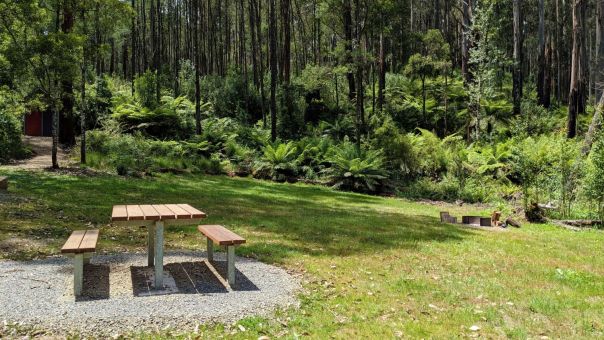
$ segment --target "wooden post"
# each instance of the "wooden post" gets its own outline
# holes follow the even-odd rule
[[[74,296],[78,297],[79,296],[80,296],[82,292],[83,282],[83,262],[84,258],[83,254],[75,254],[74,259]]]
[[[163,237],[164,225],[162,221],[157,221],[155,227],[155,246],[154,250],[155,258],[155,289],[159,290],[163,289]]]
[[[235,246],[227,246],[227,279],[230,286],[233,287],[235,283]]]
[[[212,262],[214,260],[213,257],[213,241],[209,238],[207,238],[207,253],[208,261]]]

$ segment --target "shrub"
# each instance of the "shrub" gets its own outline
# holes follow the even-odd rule
[[[332,138],[337,141],[342,141],[346,137],[350,137],[354,136],[355,130],[354,123],[351,117],[353,115],[339,115],[333,122],[321,121],[319,124],[319,128],[323,136]]]
[[[456,135],[451,135],[443,139],[441,139],[433,133],[427,130],[417,128],[418,134],[407,134],[414,151],[414,157],[416,160],[415,168],[411,169],[411,173],[417,176],[423,176],[436,179],[441,177],[447,171],[447,166],[451,160],[450,157],[450,145],[461,138]]]
[[[586,188],[586,196],[596,202],[597,206],[597,210],[600,220],[604,222],[604,137],[600,136],[594,144],[590,153],[588,163],[588,169],[585,188]]]
[[[333,147],[328,157],[331,167],[323,170],[333,188],[347,190],[371,193],[376,192],[381,188],[387,176],[387,174],[383,167],[384,162],[382,152],[378,150],[358,150],[356,146],[348,141]]]
[[[96,167],[115,170],[119,175],[137,175],[150,174],[157,171],[166,171],[175,172],[188,171],[215,174],[222,173],[222,157],[217,153],[212,154],[208,152],[208,142],[197,139],[186,141],[168,141],[150,140],[139,134],[130,135],[111,132],[103,130],[93,130],[88,133],[88,151],[91,155],[89,164]]]
[[[132,100],[124,102],[115,107],[112,118],[121,124],[126,131],[132,132],[139,131],[149,136],[161,138],[178,139],[182,139],[190,137],[194,131],[194,115],[195,109],[193,104],[189,100],[184,97],[175,98],[168,96],[164,96],[161,100],[161,104],[154,109],[144,106],[140,102]]]
[[[266,178],[281,182],[288,181],[294,181],[298,171],[296,161],[297,153],[297,149],[293,142],[286,143],[277,143],[274,145],[268,144],[264,147],[262,159],[256,164],[253,175],[257,178]]]
[[[158,104],[156,90],[157,92],[157,76],[155,72],[148,71],[136,78],[134,82],[136,101],[143,107],[151,109],[151,110],[156,108]]]
[[[330,151],[333,144],[331,140],[329,139],[317,137],[305,137],[296,143],[300,154],[298,157],[297,162],[304,177],[309,180],[317,180],[320,173],[322,171],[329,165],[327,158],[327,153]]]
[[[4,89],[0,89],[0,163],[4,163],[15,158],[23,158],[29,155],[29,153],[23,146],[21,142],[21,133],[22,129],[21,122],[19,118],[25,112],[25,108],[20,104],[20,101],[15,94],[10,91]]]
[[[543,190],[547,188],[545,185],[546,181],[555,170],[556,156],[553,151],[552,145],[558,144],[554,136],[541,136],[536,138],[531,137],[521,140],[515,140],[511,158],[513,167],[510,176],[515,177],[518,182],[522,185],[523,201],[523,206],[526,211],[529,201],[539,202],[540,196]]]
[[[216,118],[212,117],[202,121],[202,133],[200,139],[208,142],[209,150],[210,153],[216,153],[227,154],[227,145],[234,143],[238,135],[239,126],[237,122],[230,118]]]
[[[385,161],[385,167],[395,173],[400,173],[406,175],[410,173],[415,168],[417,163],[412,145],[408,136],[402,133],[395,124],[390,116],[386,115],[380,119],[376,115],[375,120],[380,120],[373,124],[377,125],[373,134],[373,144],[375,148],[383,150]]]

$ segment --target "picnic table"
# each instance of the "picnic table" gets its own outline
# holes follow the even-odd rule
[[[138,227],[143,226],[148,227],[148,266],[154,266],[155,280],[154,279],[155,289],[163,289],[163,258],[164,226],[192,225],[200,223],[201,219],[206,217],[205,213],[187,204],[156,204],[152,205],[114,205],[111,220],[114,225]]]

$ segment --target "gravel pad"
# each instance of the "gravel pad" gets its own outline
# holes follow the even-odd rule
[[[299,286],[298,280],[282,269],[253,260],[242,258],[236,260],[236,286],[231,288],[225,281],[226,265],[224,253],[215,253],[215,262],[209,265],[205,252],[172,252],[164,255],[164,270],[166,289],[159,291],[152,290],[153,269],[146,266],[147,258],[146,254],[137,253],[94,256],[89,264],[85,265],[83,296],[75,300],[73,294],[73,265],[71,259],[60,257],[26,262],[0,261],[0,319],[12,323],[19,323],[57,333],[77,332],[82,334],[111,335],[135,331],[154,331],[169,328],[181,331],[192,330],[201,323],[216,322],[230,323],[251,315],[269,315],[273,310],[298,305],[295,296]]]

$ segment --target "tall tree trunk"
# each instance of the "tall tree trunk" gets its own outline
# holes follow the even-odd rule
[[[362,31],[361,33],[360,0],[355,0],[355,35],[353,45],[353,51],[355,51],[355,65],[356,73],[355,75],[356,85],[356,145],[358,150],[360,151],[361,145],[361,135],[364,128],[364,108],[363,101],[364,97],[363,84],[363,72],[364,62],[360,52],[362,48],[361,43]]]
[[[282,0],[283,22],[284,31],[283,35],[284,39],[283,44],[283,66],[284,82],[287,87],[290,81],[291,67],[291,19],[290,0]]]
[[[384,99],[385,83],[386,79],[385,78],[386,69],[385,60],[385,50],[384,33],[380,31],[379,55],[379,65],[378,88],[378,108],[380,112],[383,110]]]
[[[543,80],[544,84],[543,91],[543,102],[542,104],[545,108],[549,108],[551,104],[552,79],[552,73],[553,63],[552,58],[553,43],[550,34],[546,40],[545,57],[545,63]]]
[[[345,48],[347,55],[347,60],[349,64],[352,57],[352,12],[351,0],[343,0],[343,7],[345,42]],[[351,69],[347,74],[348,83],[349,87],[349,99],[351,100],[355,98],[356,94],[354,75]],[[351,67],[353,65],[348,65]]]
[[[269,52],[271,81],[270,84],[270,100],[271,122],[271,140],[274,142],[277,136],[276,125],[277,114],[276,99],[276,86],[278,74],[277,65],[277,54],[276,47],[277,34],[275,6],[275,0],[269,0],[270,13],[269,18]]]
[[[251,43],[252,57],[251,55],[253,82],[255,87],[259,90],[258,58],[257,49],[258,45],[256,35],[256,13],[257,9],[256,0],[249,0],[249,12],[248,10],[249,18],[249,22]]]
[[[594,70],[596,78],[595,82],[596,84],[596,97],[600,98],[604,97],[604,0],[597,0],[596,32],[596,66]],[[601,102],[603,100],[597,99]]]
[[[425,81],[425,77],[423,76],[421,77],[422,89],[422,116],[424,128],[427,128],[428,126],[426,110],[426,96]]]
[[[583,59],[582,52],[584,49],[582,45],[584,41],[583,22],[586,4],[584,0],[574,0],[572,9],[573,25],[573,40],[571,68],[571,77],[568,112],[567,133],[567,138],[572,138],[576,137],[577,131],[577,121],[579,114],[584,113],[585,106],[584,83],[582,67],[586,67],[582,63]]]
[[[263,123],[263,127],[267,129],[266,101],[265,91],[264,86],[264,76],[265,70],[264,66],[263,49],[262,50],[263,43],[261,25],[262,17],[261,0],[254,0],[257,5],[256,18],[256,33],[258,40],[258,46],[260,47],[258,52],[260,72],[259,73],[260,92],[261,98],[261,104]]]
[[[550,103],[546,103],[545,96],[545,86],[550,86],[545,81],[546,64],[545,37],[545,17],[544,0],[539,0],[538,7],[539,16],[538,33],[538,69],[536,82],[537,90],[537,98],[538,104],[548,108],[549,104]]]
[[[156,17],[157,21],[156,32],[156,49],[155,53],[156,59],[156,63],[155,67],[156,71],[156,100],[159,104],[161,97],[161,85],[162,51],[162,27],[161,4],[161,0],[157,0],[156,10],[157,12]]]
[[[81,164],[86,164],[86,122],[86,112],[87,108],[86,95],[86,83],[87,61],[87,46],[88,40],[87,23],[85,15],[85,10],[83,6],[81,8],[81,18],[83,25],[84,35],[85,39],[82,54],[81,77],[81,102],[80,123],[81,127],[80,152],[80,160]]]
[[[522,65],[523,57],[522,53],[523,39],[522,25],[521,6],[521,0],[513,0],[513,38],[514,42],[513,55],[514,62],[513,71],[513,106],[514,114],[519,115],[521,112],[521,105],[523,89],[523,82]]]
[[[194,42],[193,42],[195,50],[194,60],[195,68],[195,107],[196,129],[196,134],[199,135],[201,134],[201,119],[200,102],[201,98],[200,89],[200,72],[199,41],[199,26],[200,18],[199,12],[200,2],[194,0],[194,22],[193,26],[194,32]]]
[[[115,40],[112,36],[110,39],[109,37],[110,47],[110,51],[109,72],[110,75],[113,76],[115,72],[115,61],[116,57],[115,46]]]
[[[61,85],[62,91],[62,107],[59,118],[60,122],[59,137],[59,142],[70,145],[75,144],[75,130],[77,119],[74,117],[73,112],[75,101],[73,87],[73,79],[68,75],[62,75]],[[74,26],[74,16],[75,4],[73,0],[63,0],[63,20],[61,26],[61,31],[65,34],[71,34]]]
[[[469,63],[471,43],[471,37],[472,13],[471,0],[461,0],[462,6],[462,40],[461,45],[462,49],[461,56],[461,69],[464,80],[464,82],[466,85],[470,83],[472,79],[472,75],[470,69]]]

